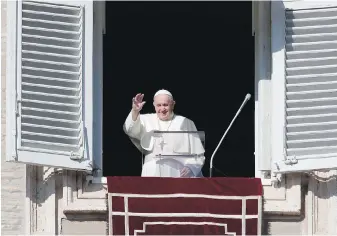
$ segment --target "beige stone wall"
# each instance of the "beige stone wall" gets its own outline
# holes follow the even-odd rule
[[[6,88],[6,20],[6,2],[1,0],[1,40],[1,56],[2,60],[1,71],[1,100],[2,104],[1,117],[2,128],[1,133],[1,234],[6,235],[12,235],[25,234],[25,165],[5,162],[6,145],[5,140],[6,126],[6,98],[5,94]]]
[[[99,213],[95,213],[83,214],[80,213],[75,215],[64,218],[61,221],[61,228],[60,235],[108,235],[108,231],[107,216],[104,214]]]

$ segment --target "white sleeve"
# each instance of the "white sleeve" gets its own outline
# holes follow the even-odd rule
[[[142,132],[143,132],[144,128],[143,129],[144,125],[142,123],[141,119],[141,115],[139,114],[136,121],[135,122],[132,118],[132,112],[130,112],[125,121],[124,126],[124,130],[126,134],[133,138],[140,140]]]
[[[190,168],[193,173],[194,176],[197,177],[203,174],[201,172],[205,162],[205,157],[202,155],[197,156],[199,157],[191,158],[187,158],[190,159],[186,161],[185,164],[186,167]]]
[[[191,169],[192,172],[195,177],[199,177],[202,176],[202,169],[205,163],[205,158],[204,153],[205,151],[200,138],[199,135],[196,135],[192,134],[189,139],[191,151],[193,153],[198,154],[198,156],[194,158],[187,158],[186,163],[185,161],[185,166]],[[193,121],[189,120],[188,125],[188,131],[197,131],[197,129]]]

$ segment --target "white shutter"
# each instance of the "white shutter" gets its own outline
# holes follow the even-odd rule
[[[93,105],[84,103],[89,99],[84,99],[84,88],[92,83],[92,48],[93,16],[92,1],[80,1],[75,4],[63,1],[20,1],[16,3],[17,9],[17,37],[16,46],[17,50],[16,59],[16,97],[14,97],[16,108],[16,123],[12,122],[12,130],[15,131],[16,144],[12,146],[12,155],[9,159],[19,162],[68,168],[90,170],[92,161],[91,151],[92,147],[88,142],[87,127],[91,130],[92,118],[91,109],[83,115],[85,108]]]
[[[272,42],[274,42],[273,49],[273,64],[274,96],[275,100],[280,102],[274,110],[281,109],[285,110],[273,113],[281,117],[274,118],[276,130],[275,135],[282,135],[283,139],[275,137],[276,152],[282,151],[277,147],[282,145],[283,150],[281,154],[275,154],[276,160],[276,172],[307,171],[321,169],[332,169],[337,168],[337,6],[310,3],[306,4],[302,2],[283,6],[279,3],[273,3],[272,16],[273,27]],[[281,45],[283,41],[282,47],[276,47]]]

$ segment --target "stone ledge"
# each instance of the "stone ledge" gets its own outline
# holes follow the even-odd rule
[[[71,205],[71,207],[68,207],[63,210],[63,213],[66,214],[90,214],[107,214],[108,212],[108,208],[106,205],[105,207],[101,206],[88,206],[84,207],[83,205],[77,205],[73,204],[75,205]]]
[[[65,215],[70,214],[108,214],[108,210],[107,199],[106,199],[102,201],[95,201],[91,202],[90,200],[88,201],[79,201],[71,204],[67,206],[63,209],[63,212]]]

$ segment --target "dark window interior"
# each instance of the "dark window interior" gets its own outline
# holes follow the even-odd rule
[[[254,38],[251,31],[252,19],[252,2],[124,2],[112,2],[106,1],[106,33],[104,37],[104,84],[103,142],[103,176],[139,176],[141,172],[141,154],[133,145],[122,129],[124,121],[131,109],[131,99],[137,93],[144,93],[146,102],[143,113],[153,112],[152,97],[157,90],[164,88],[171,91],[176,101],[176,113],[193,119],[198,129],[206,132],[206,161],[203,171],[204,176],[209,176],[209,160],[223,134],[238,110],[246,94],[251,93],[252,97],[240,114],[220,147],[214,160],[213,176],[253,177],[255,172],[254,147]]]

